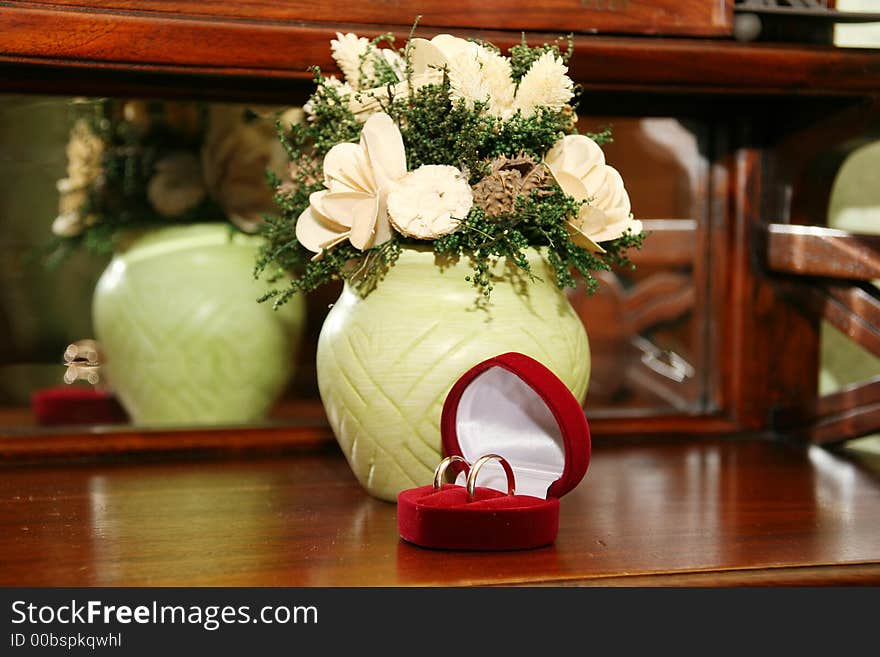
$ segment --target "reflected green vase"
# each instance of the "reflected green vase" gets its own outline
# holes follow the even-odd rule
[[[370,494],[392,502],[403,489],[430,483],[441,456],[440,415],[448,391],[464,372],[482,360],[510,351],[522,352],[544,363],[561,378],[580,401],[585,398],[590,370],[590,356],[586,330],[563,292],[555,285],[555,274],[536,250],[529,253],[532,270],[540,280],[529,280],[511,266],[496,266],[490,304],[483,308],[476,306],[477,291],[465,278],[473,273],[469,260],[462,259],[454,263],[438,263],[432,251],[406,248],[378,285],[365,299],[346,286],[325,320],[318,342],[317,370],[320,393],[331,426],[356,478]]]
[[[92,308],[96,337],[105,351],[105,377],[136,425],[223,425],[248,423],[262,419],[284,389],[292,373],[304,325],[304,301],[297,296],[278,311],[255,300],[267,290],[264,282],[254,280],[252,274],[259,238],[232,232],[227,224],[198,224],[152,230],[135,237],[119,250],[97,283]]]

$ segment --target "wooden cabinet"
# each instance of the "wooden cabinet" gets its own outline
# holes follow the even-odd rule
[[[875,354],[880,352],[876,290],[858,283],[877,275],[877,240],[801,227],[823,225],[834,173],[848,153],[877,134],[880,51],[793,44],[742,44],[727,38],[732,3],[711,0],[682,2],[530,3],[527,13],[498,9],[508,3],[446,3],[437,12],[431,3],[363,3],[355,10],[338,3],[314,5],[252,1],[237,3],[106,2],[7,2],[0,6],[0,87],[3,91],[260,100],[287,103],[301,102],[310,88],[308,66],[334,70],[327,43],[337,30],[357,29],[368,36],[388,30],[405,39],[416,10],[424,14],[419,32],[428,35],[454,26],[460,33],[489,38],[504,48],[519,40],[521,29],[574,30],[575,51],[570,74],[584,88],[581,121],[667,116],[692,126],[701,160],[693,215],[648,222],[653,233],[636,262],[648,272],[676,263],[690,276],[675,289],[668,278],[642,280],[643,292],[625,307],[665,317],[682,294],[702,313],[691,329],[692,360],[701,384],[688,393],[694,404],[675,404],[659,413],[591,417],[597,435],[742,434],[789,434],[824,442],[843,439],[880,426],[876,382],[826,401],[817,398],[818,322],[823,315]],[[605,32],[717,35],[713,38],[607,36]],[[190,432],[198,445],[216,435],[218,450],[230,440],[225,431]],[[278,429],[254,429],[264,443],[276,444]],[[111,449],[105,435],[98,444],[83,433],[88,448]],[[26,448],[10,438],[2,449],[9,454]],[[528,35],[533,42],[558,36],[547,31]]]
[[[683,388],[657,377],[648,383],[667,407],[614,413],[588,412],[598,445],[595,471],[600,492],[566,500],[558,548],[498,560],[479,582],[762,583],[877,582],[877,486],[859,467],[816,448],[791,451],[781,442],[727,440],[768,438],[833,443],[880,428],[880,380],[820,398],[817,392],[820,318],[825,318],[871,352],[880,355],[880,300],[869,279],[880,277],[879,240],[823,228],[833,178],[848,153],[880,135],[880,50],[839,49],[819,45],[739,43],[731,39],[733,0],[546,0],[542,2],[292,2],[153,2],[52,0],[0,2],[0,92],[131,96],[302,103],[310,87],[309,65],[333,71],[328,44],[336,31],[407,36],[416,13],[422,13],[421,36],[452,30],[510,47],[527,29],[532,43],[575,32],[571,75],[583,88],[580,121],[632,123],[655,117],[685,127],[695,159],[681,216],[650,216],[651,237],[636,258],[641,274],[615,290],[607,312],[625,331],[622,346],[637,361],[652,354],[632,340],[668,320],[684,318],[672,334],[694,374]],[[287,460],[219,462],[202,472],[201,465],[49,466],[11,471],[0,490],[0,562],[26,564],[30,583],[101,584],[160,583],[413,584],[474,583],[485,562],[473,555],[438,570],[436,556],[396,542],[392,508],[361,495],[337,453],[324,447],[332,440],[317,400],[288,407],[285,424],[252,428],[145,431],[132,429],[0,432],[0,456],[7,467],[23,462],[156,455],[235,455],[285,451]],[[176,495],[192,489],[216,502],[198,559],[181,558],[168,548],[191,523],[193,510],[177,509]],[[615,485],[645,462],[668,483],[667,508],[644,506],[658,491],[636,476],[629,491],[615,497]],[[258,555],[228,534],[228,510],[265,540]],[[317,516],[326,535],[351,537],[337,544],[296,531]],[[143,523],[140,503],[179,510]],[[238,491],[259,492],[259,514],[244,505]],[[783,516],[764,503],[778,496],[797,513]],[[574,302],[588,323],[595,309],[580,297]],[[26,582],[8,567],[0,573],[4,584]],[[319,565],[289,557],[316,551]],[[644,198],[665,192],[645,179]],[[47,514],[80,519],[62,527]],[[201,558],[206,553],[229,555],[230,562]],[[685,553],[678,527],[687,522]],[[783,542],[755,529],[767,525]],[[635,447],[629,437],[654,439]],[[39,496],[52,484],[51,503]]]

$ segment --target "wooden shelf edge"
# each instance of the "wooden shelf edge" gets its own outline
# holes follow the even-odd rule
[[[110,69],[218,76],[248,76],[264,79],[304,80],[308,66],[319,65],[325,71],[335,71],[328,44],[337,30],[361,29],[368,36],[390,31],[403,41],[410,29],[393,25],[384,26],[314,25],[295,23],[160,17],[135,13],[115,14],[53,9],[11,7],[0,3],[0,31],[5,35],[0,50],[0,62],[67,67],[74,71],[84,68],[105,67]],[[675,37],[620,37],[579,35],[575,37],[575,55],[570,65],[572,78],[592,89],[654,89],[726,93],[862,95],[876,95],[880,63],[880,51],[785,44],[742,44],[734,41]],[[488,39],[505,49],[519,41],[520,32],[476,31],[456,32]],[[534,43],[551,40],[558,35],[538,33],[529,36]],[[429,36],[439,30],[425,28],[419,35]]]
[[[862,563],[793,567],[783,566],[720,570],[671,572],[663,573],[642,573],[620,576],[615,575],[519,583],[523,586],[573,586],[584,587],[607,586],[638,587],[667,587],[671,586],[698,587],[771,586],[834,586],[875,585],[880,584],[880,563]]]
[[[168,456],[190,454],[221,455],[319,449],[333,443],[333,435],[328,426],[281,426],[250,428],[217,428],[137,431],[108,427],[91,430],[71,428],[67,432],[35,431],[29,434],[0,436],[0,464],[43,463],[53,461],[86,460],[143,456]]]
[[[261,427],[193,428],[158,430],[143,430],[115,427],[48,429],[35,428],[27,433],[4,434],[0,428],[0,466],[61,461],[183,456],[187,455],[222,456],[316,450],[335,445],[335,438],[329,426],[318,421],[307,425],[293,424]],[[735,424],[720,416],[701,416],[671,415],[634,418],[617,418],[601,417],[590,420],[591,433],[594,441],[638,439],[666,439],[698,436],[713,437],[742,435]]]

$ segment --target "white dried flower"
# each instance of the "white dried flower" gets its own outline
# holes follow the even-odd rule
[[[344,77],[346,82],[355,90],[359,89],[361,63],[366,57],[371,46],[369,40],[351,33],[342,34],[337,31],[336,38],[330,42],[332,55]]]
[[[411,79],[413,87],[417,89],[428,84],[439,84],[443,77],[443,68],[449,68],[448,59],[433,42],[444,37],[465,43],[469,42],[447,35],[440,35],[432,41],[421,39],[412,39],[409,43],[409,55],[412,68]],[[402,58],[395,69],[401,81],[395,84],[368,89],[362,89],[350,95],[349,108],[359,121],[365,121],[373,114],[382,110],[381,100],[387,100],[390,94],[396,97],[409,94],[409,83],[405,78],[405,63]]]
[[[105,150],[105,145],[102,139],[92,131],[88,123],[80,118],[73,126],[66,149],[67,159],[67,177],[56,182],[59,193],[59,214],[52,226],[53,233],[60,236],[71,237],[80,234],[86,225],[83,215],[83,209],[88,199],[88,189],[98,181],[102,174],[103,157]]]
[[[199,160],[193,153],[182,151],[165,156],[155,164],[155,172],[147,186],[147,197],[158,213],[169,218],[178,217],[202,201],[207,193]]]
[[[74,237],[80,234],[86,225],[77,211],[69,211],[59,214],[53,222],[51,228],[53,234],[63,237]]]
[[[391,223],[403,235],[420,239],[433,239],[456,230],[461,220],[466,217],[473,205],[473,193],[464,175],[456,167],[445,165],[424,165],[406,174],[388,195],[388,212]]]
[[[59,192],[59,213],[63,214],[67,212],[78,211],[85,205],[88,199],[88,189],[85,187],[71,187],[66,178],[58,181],[57,187]]]
[[[399,79],[403,77],[405,63],[398,53],[388,48],[377,48],[367,39],[351,33],[343,34],[336,32],[336,39],[331,40],[331,49],[332,55],[343,74],[347,83],[356,91],[361,90],[361,80],[372,80],[376,75],[376,59],[383,60],[395,73]]]
[[[299,216],[296,227],[296,235],[299,242],[319,258],[323,251],[347,239],[358,249],[364,250],[388,241],[392,234],[386,207],[388,191],[406,172],[406,157],[401,133],[391,117],[384,113],[375,113],[365,122],[359,144],[346,142],[335,145],[326,155],[324,161],[325,190],[313,193],[310,197],[310,206]]]
[[[305,122],[305,113],[303,109],[299,107],[293,107],[285,110],[278,119],[283,127],[288,129],[293,126]]]
[[[210,110],[208,126],[201,152],[201,162],[205,185],[210,196],[217,202],[231,222],[246,232],[254,232],[263,222],[263,215],[275,211],[273,191],[266,181],[267,168],[281,178],[287,172],[287,156],[277,137],[273,122],[267,119],[244,120],[245,107],[237,105],[213,105]]]
[[[102,139],[92,131],[88,123],[80,118],[73,126],[66,149],[68,163],[67,170],[67,178],[59,183],[65,185],[68,189],[83,188],[95,182],[102,173],[102,161],[105,149],[105,145]]]
[[[385,62],[395,74],[400,81],[405,77],[405,70],[406,66],[405,61],[398,52],[389,48],[382,48],[377,50],[379,54],[385,61]]]
[[[123,104],[122,109],[123,118],[126,123],[142,131],[146,131],[150,126],[152,122],[148,104],[144,101],[128,101]]]
[[[476,103],[486,103],[490,97],[490,91],[483,77],[481,65],[477,57],[468,53],[463,53],[450,60],[449,65],[450,96],[455,100],[463,100],[467,109],[473,109]]]
[[[496,52],[486,48],[481,48],[479,59],[484,83],[489,92],[489,113],[494,116],[508,118],[512,111],[516,86],[513,80],[510,60]]]
[[[561,110],[573,97],[573,81],[566,75],[568,70],[561,58],[550,52],[546,52],[535,61],[520,81],[514,101],[514,111],[520,110],[525,117],[532,116],[539,107],[545,107],[556,110]]]
[[[329,76],[324,78],[323,82],[317,89],[315,93],[319,96],[327,96],[326,89],[333,89],[342,101],[350,103],[354,93],[354,89],[347,82],[343,82],[334,76]],[[302,106],[308,121],[313,121],[315,116],[313,104],[310,99]],[[327,97],[326,102],[332,106],[336,101]]]
[[[449,77],[451,98],[463,100],[470,109],[478,102],[487,103],[489,115],[507,119],[519,111],[525,116],[532,116],[539,107],[561,110],[573,98],[573,82],[567,75],[567,68],[561,58],[550,52],[544,53],[533,64],[517,85],[513,79],[510,59],[493,50],[477,43],[448,35],[440,35],[430,40],[412,39],[411,44],[414,86],[439,82],[439,70],[447,69]]]
[[[512,78],[512,68],[509,59],[491,49],[474,42],[446,34],[436,36],[430,41],[416,40],[415,48],[419,50],[433,68],[448,68],[451,98],[464,100],[467,107],[473,108],[475,102],[488,103],[488,112],[494,116],[503,116],[511,114],[516,86]],[[433,48],[436,52],[430,53]]]
[[[566,223],[574,242],[583,248],[596,252],[605,252],[598,243],[619,238],[630,231],[634,234],[642,233],[642,223],[632,218],[630,201],[620,174],[611,166],[606,165],[603,151],[595,141],[583,135],[568,135],[557,142],[545,157],[545,163],[564,192],[578,201],[588,201],[581,209],[577,218]]]

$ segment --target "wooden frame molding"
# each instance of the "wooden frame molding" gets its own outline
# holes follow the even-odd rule
[[[61,10],[69,9],[122,14],[139,13],[160,19],[195,18],[210,20],[273,22],[282,23],[334,23],[343,15],[348,23],[362,27],[386,24],[390,13],[405,22],[421,15],[420,26],[436,28],[478,28],[557,31],[564,33],[575,31],[626,34],[707,36],[730,36],[732,32],[734,0],[550,0],[540,3],[523,0],[473,3],[466,0],[395,0],[392,8],[385,2],[350,3],[345,0],[324,0],[319,3],[297,0],[274,2],[263,0],[238,0],[234,3],[217,0],[185,0],[172,3],[162,0],[43,0],[39,2],[8,2],[12,5],[35,5]]]
[[[824,227],[773,223],[768,226],[767,260],[769,268],[776,273],[861,280],[870,280],[880,278],[880,235],[861,235]]]
[[[75,70],[102,68],[183,74],[246,76],[267,79],[308,80],[308,66],[317,65],[329,73],[336,70],[327,45],[337,31],[360,30],[368,37],[391,31],[400,41],[408,37],[409,27],[390,25],[358,26],[347,23],[314,24],[237,18],[148,13],[132,9],[112,12],[27,2],[0,1],[0,62],[62,66]],[[876,92],[875,76],[880,72],[880,51],[777,44],[756,44],[676,38],[663,39],[578,35],[574,37],[576,56],[570,66],[572,77],[587,89],[708,91],[727,95],[738,93],[865,96]],[[455,32],[487,39],[506,49],[520,40],[521,28],[508,25],[512,31],[459,28]],[[560,33],[533,33],[528,36],[534,43],[553,41]],[[426,26],[419,34],[428,37],[442,30]]]

